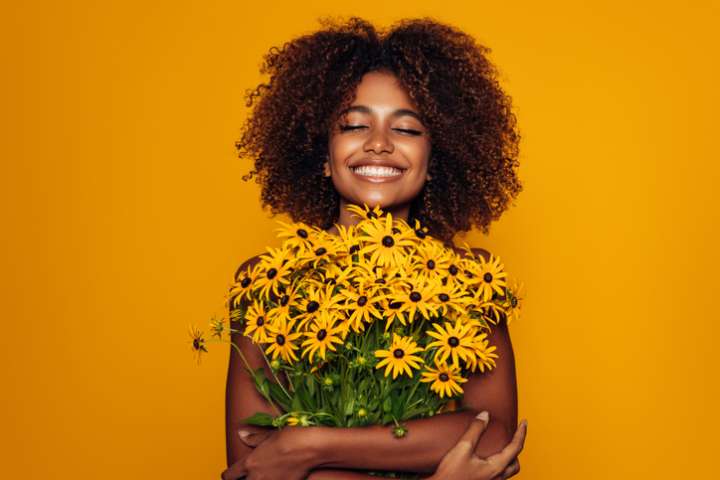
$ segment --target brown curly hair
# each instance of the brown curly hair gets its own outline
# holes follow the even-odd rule
[[[371,71],[386,70],[394,73],[417,107],[432,139],[428,172],[432,178],[410,205],[410,219],[418,219],[437,238],[449,243],[456,232],[470,230],[474,224],[487,234],[492,221],[498,219],[522,188],[517,176],[519,135],[509,96],[499,87],[496,69],[485,56],[491,50],[479,44],[470,36],[449,25],[427,18],[399,20],[387,30],[379,30],[362,18],[353,17],[343,22],[321,19],[322,29],[272,48],[265,55],[260,72],[270,76],[269,80],[246,92],[246,105],[254,108],[243,127],[241,139],[235,143],[239,156],[254,159],[254,169],[242,177],[245,182],[257,175],[256,182],[262,185],[261,201],[274,214],[285,213],[295,220],[329,229],[339,217],[339,197],[329,177],[324,177],[322,164],[328,152],[328,134],[341,112],[353,102],[353,94],[363,75]]]

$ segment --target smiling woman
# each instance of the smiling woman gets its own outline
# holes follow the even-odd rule
[[[452,236],[475,226],[487,233],[489,224],[501,215],[521,189],[516,170],[519,139],[509,97],[498,86],[495,69],[484,55],[490,51],[464,32],[430,19],[402,20],[384,32],[360,18],[341,23],[324,22],[324,29],[298,38],[268,52],[261,70],[271,78],[248,93],[247,101],[253,110],[236,145],[240,156],[252,159],[255,167],[243,180],[258,176],[263,204],[274,213],[287,213],[294,221],[316,226],[343,238],[347,227],[358,223],[346,206],[366,204],[386,212],[413,225],[417,236],[430,234],[454,249]],[[276,432],[246,425],[240,421],[256,412],[276,413],[256,390],[236,351],[231,349],[226,398],[227,468],[222,478],[374,478],[356,470],[389,470],[411,472],[448,480],[503,479],[517,474],[525,429],[517,427],[517,394],[513,353],[506,322],[502,319],[487,338],[499,356],[493,372],[468,378],[459,410],[406,422],[412,434],[399,441],[380,425],[360,428],[286,427]],[[392,225],[380,222],[370,236],[368,252],[379,266],[392,261],[392,246],[405,241]],[[231,337],[254,369],[262,368],[271,376],[258,347],[236,331]],[[390,304],[398,306],[396,316],[425,308],[418,298],[396,298]],[[255,333],[263,328],[264,314],[257,306],[249,318]],[[309,342],[318,349],[331,347],[332,334]],[[251,275],[259,257],[252,257],[237,270]],[[434,381],[457,378],[453,371],[436,370]],[[283,258],[277,258],[276,282],[282,282]],[[428,256],[428,268],[435,268],[433,252],[418,253]],[[388,368],[401,369],[404,364],[389,358]],[[488,259],[489,252],[474,248],[472,254]],[[472,420],[482,410],[490,414],[482,417],[481,426]],[[325,317],[325,330],[331,329],[333,320]],[[450,335],[444,330],[438,334],[441,341]],[[423,296],[421,285],[412,294]],[[452,291],[444,301],[453,302]],[[251,434],[241,439],[239,431]]]

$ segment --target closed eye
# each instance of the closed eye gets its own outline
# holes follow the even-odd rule
[[[402,132],[402,133],[416,136],[422,134],[422,132],[420,131],[415,130],[411,129],[401,129],[397,128],[393,130],[397,131]]]
[[[344,132],[345,131],[357,130],[358,129],[367,128],[367,126],[361,125],[341,125],[340,128],[340,130]]]

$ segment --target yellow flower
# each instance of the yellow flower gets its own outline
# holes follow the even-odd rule
[[[252,339],[255,344],[265,343],[269,340],[268,333],[268,327],[270,323],[263,299],[258,300],[256,299],[250,307],[249,307],[245,317],[246,323],[244,334]]]
[[[289,277],[292,272],[291,258],[292,252],[281,248],[275,249],[271,247],[266,247],[269,253],[261,255],[259,264],[262,268],[262,273],[255,281],[256,287],[259,291],[262,298],[266,299],[270,299],[270,292],[277,296],[281,285],[286,287],[289,283]]]
[[[283,248],[286,249],[291,250],[300,255],[304,254],[311,246],[311,242],[310,238],[315,229],[302,222],[297,222],[290,224],[277,220],[277,222],[283,227],[274,230],[280,233],[276,236],[287,239],[283,243]]]
[[[419,276],[433,280],[442,275],[444,271],[448,268],[451,262],[451,258],[448,253],[447,249],[437,242],[425,241],[420,243],[415,251],[412,255],[412,268]]]
[[[229,298],[230,296],[229,303],[231,308],[235,308],[245,299],[250,300],[251,296],[251,293],[255,287],[255,281],[260,276],[262,269],[260,265],[257,263],[251,267],[246,267],[245,271],[238,270],[235,275],[235,282],[230,289]]]
[[[466,295],[466,291],[458,284],[450,284],[450,286],[446,285],[439,286],[437,289],[436,298],[438,302],[438,314],[445,318],[457,319],[462,316],[466,316],[468,306],[472,302],[472,298]]]
[[[199,365],[201,360],[201,355],[208,352],[208,351],[205,345],[205,340],[203,332],[197,329],[193,326],[190,326],[189,330],[189,334],[191,338],[191,342],[192,350],[195,355],[197,359]]]
[[[291,308],[298,308],[301,298],[299,290],[296,284],[285,287],[280,287],[279,289],[280,297],[276,299],[276,305],[268,310],[267,314],[269,318],[272,318],[274,323],[282,324],[290,322],[291,316]]]
[[[297,426],[299,425],[303,427],[310,426],[310,422],[307,415],[303,414],[299,415],[294,414],[289,416],[287,420],[287,424],[291,426]]]
[[[270,332],[270,339],[271,345],[266,350],[266,354],[272,354],[272,360],[276,359],[280,355],[288,363],[299,360],[294,351],[299,348],[293,341],[302,336],[302,333],[291,332],[292,324],[285,323],[278,325],[272,325],[268,327]]]
[[[408,279],[405,286],[397,288],[387,296],[391,301],[403,303],[399,311],[408,313],[407,321],[412,324],[415,320],[415,314],[419,313],[423,318],[427,319],[437,314],[438,305],[438,301],[435,297],[439,287],[439,281],[425,279],[417,275]]]
[[[312,285],[307,285],[305,292],[305,296],[298,301],[297,308],[300,313],[292,318],[298,322],[298,329],[302,330],[307,323],[317,316],[320,312],[324,311],[331,312],[334,316],[341,307],[341,297],[337,295],[333,295],[334,285],[324,285],[320,286]]]
[[[336,319],[332,314],[325,310],[322,310],[309,325],[310,331],[304,334],[309,338],[302,343],[303,348],[307,346],[302,353],[303,357],[309,354],[309,359],[312,364],[315,352],[319,349],[319,356],[325,361],[326,349],[336,351],[334,343],[342,344],[343,340],[338,336],[342,328],[335,325]]]
[[[507,275],[504,271],[504,267],[500,262],[500,258],[491,254],[489,260],[486,261],[483,257],[479,257],[480,259],[478,277],[477,292],[476,296],[484,301],[489,301],[495,292],[499,296],[504,295],[503,287],[506,287],[506,281],[504,280]]]
[[[507,324],[510,325],[512,321],[518,318],[522,308],[523,298],[522,292],[524,284],[513,279],[513,283],[508,290],[507,295],[503,304],[508,312],[507,319]]]
[[[360,251],[360,255],[370,254],[370,264],[382,266],[387,265],[394,266],[402,264],[405,261],[407,254],[404,247],[412,247],[414,243],[411,235],[408,230],[404,232],[393,225],[392,214],[388,212],[382,218],[364,223],[360,227],[363,233],[361,237],[365,245]]]
[[[367,284],[361,284],[356,287],[349,286],[337,293],[343,301],[342,309],[346,311],[348,315],[348,323],[354,331],[359,333],[364,330],[363,321],[370,324],[373,320],[373,317],[379,319],[383,318],[382,312],[377,309],[376,304],[385,297],[378,292],[377,285]]]
[[[463,391],[459,384],[467,382],[469,379],[462,377],[460,368],[458,364],[449,365],[436,360],[434,365],[438,368],[426,367],[426,371],[422,372],[421,382],[433,382],[430,387],[431,390],[439,394],[442,399],[445,396],[451,397],[456,394],[461,395]]]
[[[486,369],[490,370],[496,366],[495,360],[499,356],[493,351],[497,350],[495,346],[488,346],[487,335],[483,333],[472,338],[472,348],[474,353],[468,362],[469,370],[473,372],[479,369],[482,373]]]
[[[423,348],[417,346],[416,342],[413,341],[411,337],[403,337],[393,332],[393,342],[388,350],[376,350],[374,355],[378,358],[384,358],[375,366],[378,368],[386,367],[384,374],[387,377],[392,369],[394,379],[401,373],[406,372],[410,377],[414,376],[410,367],[417,369],[420,368],[420,363],[423,363],[423,359],[413,354],[418,352],[422,352]]]
[[[358,205],[352,204],[348,204],[345,209],[365,220],[378,218],[382,216],[384,212],[377,204],[371,210],[367,204],[363,203],[362,207]]]
[[[435,358],[440,362],[444,362],[451,355],[453,365],[458,365],[458,357],[469,363],[474,353],[473,348],[473,339],[474,333],[470,324],[460,321],[453,322],[444,322],[444,327],[437,323],[432,324],[435,331],[427,330],[426,334],[438,340],[428,344],[427,348],[437,347],[437,351]]]
[[[311,263],[314,268],[318,268],[318,265],[322,264],[326,264],[333,261],[336,256],[342,249],[342,242],[333,235],[323,231],[313,238],[311,247],[300,257],[301,261]]]

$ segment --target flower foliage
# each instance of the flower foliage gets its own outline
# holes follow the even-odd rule
[[[466,244],[462,255],[428,234],[417,221],[412,225],[381,210],[352,205],[347,208],[358,217],[358,223],[347,227],[337,224],[338,236],[303,223],[279,223],[280,248],[268,247],[258,263],[239,273],[230,291],[228,302],[231,329],[214,318],[210,330],[219,338],[224,331],[241,332],[261,349],[274,375],[266,379],[262,368],[252,370],[245,362],[261,394],[285,413],[275,417],[259,412],[244,422],[262,425],[320,425],[348,427],[375,424],[394,424],[393,432],[407,432],[402,421],[430,416],[450,409],[463,394],[462,385],[474,374],[481,374],[494,368],[498,357],[487,338],[494,324],[516,318],[520,309],[519,286],[511,287],[499,257],[476,255]]]

